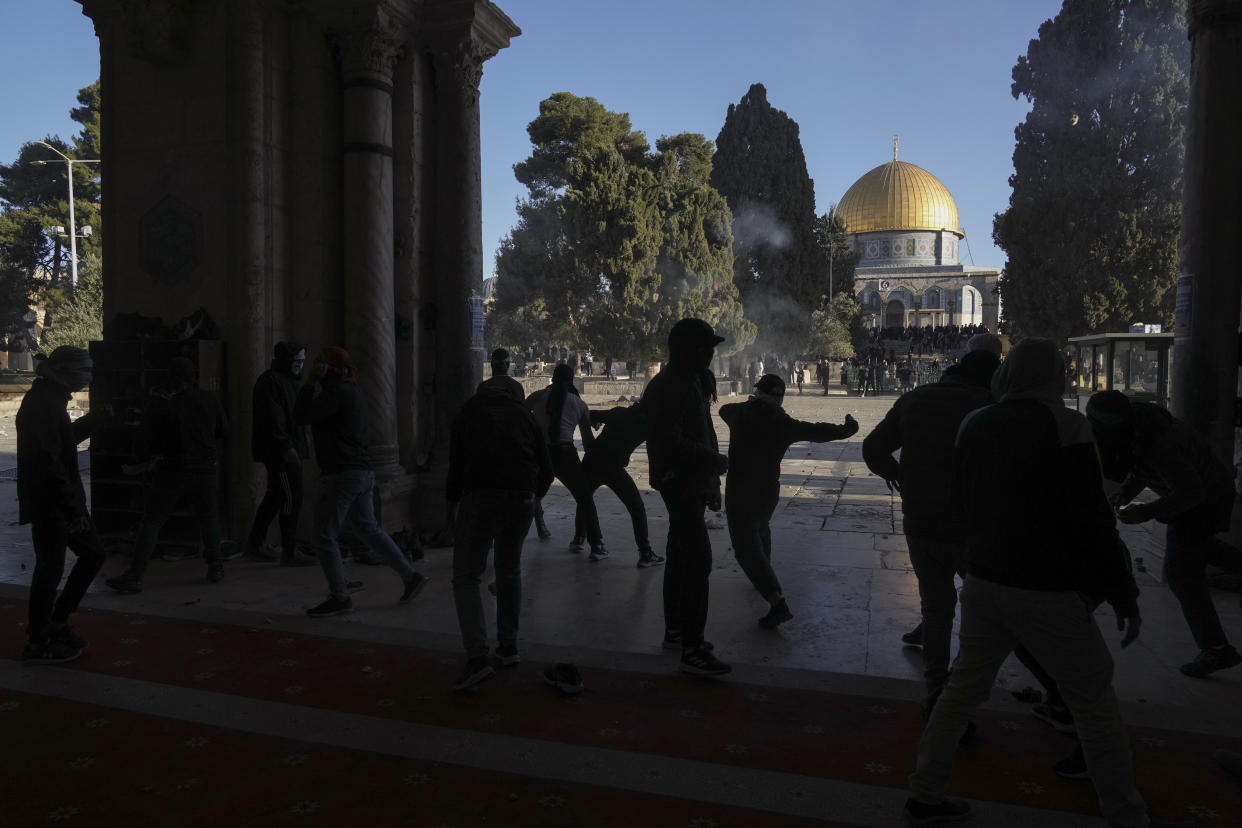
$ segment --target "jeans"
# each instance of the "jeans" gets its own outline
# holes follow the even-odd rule
[[[221,532],[218,513],[218,478],[216,469],[182,470],[160,467],[154,473],[147,494],[143,517],[137,533],[130,570],[141,577],[145,572],[163,526],[183,497],[189,500],[192,511],[196,518],[204,548],[204,559],[209,565],[220,562]]]
[[[916,798],[927,803],[943,800],[958,746],[972,712],[987,699],[999,669],[1016,644],[1023,644],[1053,676],[1073,716],[1102,813],[1112,828],[1145,828],[1149,823],[1145,802],[1134,787],[1130,748],[1112,685],[1113,661],[1091,611],[1091,602],[1077,592],[1043,592],[1009,587],[968,575],[961,594],[962,614],[959,654],[918,744],[916,769],[909,782]]]
[[[496,580],[497,638],[500,646],[516,646],[521,596],[520,560],[523,542],[531,524],[536,503],[533,493],[494,490],[467,493],[458,506],[453,557],[453,593],[463,644],[469,658],[487,656],[488,650],[486,622],[479,589],[480,579],[486,569],[489,548],[495,547],[494,571]]]
[[[373,493],[374,473],[368,469],[346,469],[341,471],[321,476],[315,515],[315,532],[320,563],[333,598],[344,601],[349,594],[339,547],[340,532],[347,521],[351,522],[355,531],[370,550],[383,560],[407,582],[416,573],[409,561],[389,535],[378,524],[374,514]]]
[[[684,652],[696,649],[702,644],[710,594],[708,581],[712,566],[710,542],[704,519],[707,498],[703,493],[668,487],[660,492],[668,511],[669,520],[663,590],[665,621],[667,630],[681,630]]]
[[[32,576],[28,613],[28,637],[31,642],[41,644],[47,640],[52,626],[67,623],[69,617],[78,607],[83,596],[105,562],[106,554],[102,542],[92,520],[86,530],[70,533],[64,520],[57,518],[43,518],[33,520],[31,530],[36,562]],[[57,590],[64,571],[67,547],[78,557],[58,598]]]
[[[592,496],[594,490],[590,488],[576,449],[572,444],[554,444],[548,447],[553,471],[556,477],[564,484],[576,501],[578,511],[582,513],[586,537],[593,548],[603,541],[597,513]]]
[[[633,480],[624,467],[609,461],[600,462],[589,456],[581,465],[588,496],[594,509],[593,494],[602,484],[612,490],[622,502],[630,516],[637,548],[641,551],[650,548],[647,518],[641,494]],[[584,537],[588,532],[589,518],[580,504],[575,514],[575,537]]]
[[[933,701],[943,687],[949,675],[952,628],[958,596],[954,576],[965,569],[966,553],[965,543],[907,535],[910,558],[918,581],[923,625],[923,652],[924,672],[929,701]]]
[[[746,510],[730,507],[726,512],[729,534],[736,560],[757,591],[769,602],[777,595],[782,593],[782,587],[771,565],[771,543],[770,520],[775,507],[764,510]]]
[[[1164,578],[1180,604],[1197,646],[1202,649],[1228,645],[1227,639],[1212,599],[1206,576],[1206,567],[1208,563],[1233,571],[1242,570],[1242,552],[1214,536],[1220,525],[1222,506],[1218,501],[1210,501],[1168,522],[1166,538],[1166,553],[1163,569]],[[1233,494],[1231,489],[1226,495],[1232,500]]]
[[[256,510],[247,542],[247,549],[258,550],[265,541],[269,527],[273,519],[278,519],[281,547],[285,557],[292,556],[296,550],[296,534],[298,519],[304,496],[302,468],[301,463],[287,463],[282,460],[265,463],[267,486],[262,500]]]

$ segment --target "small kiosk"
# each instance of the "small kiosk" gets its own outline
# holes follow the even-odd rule
[[[1167,409],[1171,395],[1171,359],[1174,334],[1135,332],[1101,334],[1070,338],[1070,355],[1073,362],[1076,395],[1081,398],[1102,390],[1120,390],[1135,401],[1154,402]]]

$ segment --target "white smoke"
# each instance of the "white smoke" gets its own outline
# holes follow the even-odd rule
[[[776,249],[785,249],[792,241],[792,231],[778,219],[773,208],[769,204],[747,202],[742,205],[734,217],[733,232],[736,246],[743,250],[747,250],[764,246]]]

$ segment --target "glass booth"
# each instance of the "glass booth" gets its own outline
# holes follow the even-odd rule
[[[1111,333],[1070,338],[1070,356],[1074,363],[1073,377],[1077,396],[1083,398],[1101,390],[1119,390],[1136,401],[1153,402],[1167,408],[1172,392],[1171,362],[1174,333]]]

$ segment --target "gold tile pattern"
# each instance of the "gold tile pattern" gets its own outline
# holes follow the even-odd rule
[[[897,230],[950,231],[962,237],[957,206],[949,191],[934,175],[915,165],[895,160],[875,168],[858,179],[840,199],[836,209],[850,233]]]

